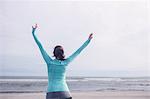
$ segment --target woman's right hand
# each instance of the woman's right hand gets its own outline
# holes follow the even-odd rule
[[[93,37],[93,33],[92,32],[89,36],[90,41]]]

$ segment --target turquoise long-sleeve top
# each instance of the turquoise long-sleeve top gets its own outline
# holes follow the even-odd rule
[[[34,39],[38,46],[43,57],[43,58],[45,61],[47,65],[48,75],[48,83],[47,92],[51,92],[64,91],[69,91],[69,89],[66,82],[66,68],[71,61],[79,54],[80,54],[81,51],[89,44],[90,40],[91,39],[86,40],[84,44],[76,51],[70,56],[64,60],[52,59],[47,53],[44,49],[42,45],[35,34],[35,29],[33,29],[32,32]]]

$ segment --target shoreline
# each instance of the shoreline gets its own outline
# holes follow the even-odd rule
[[[96,93],[101,93],[105,92],[103,93],[108,92],[119,92],[123,93],[126,92],[144,92],[142,93],[146,92],[144,93],[150,93],[150,91],[138,90],[134,91],[136,90],[102,90],[88,91],[83,91],[77,90],[75,91],[69,91],[72,93],[85,93],[83,92],[91,93],[95,92]],[[0,93],[1,94],[25,94],[23,93],[27,94],[30,93],[28,94],[33,93],[47,93],[43,91],[9,91],[3,92],[5,91],[1,92]]]

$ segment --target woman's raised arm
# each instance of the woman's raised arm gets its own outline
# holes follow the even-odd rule
[[[67,61],[70,62],[78,55],[79,55],[84,48],[88,45],[93,37],[93,34],[91,33],[88,38],[80,48],[75,51],[72,55],[67,58]]]
[[[35,30],[37,29],[37,24],[34,26],[32,26],[32,34],[34,39],[38,46],[43,57],[46,63],[49,63],[51,60],[52,62],[52,60],[44,49],[42,45],[35,34]]]

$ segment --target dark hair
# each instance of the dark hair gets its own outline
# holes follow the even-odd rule
[[[64,59],[65,57],[63,47],[59,45],[57,45],[54,49],[53,53],[55,58],[59,60],[66,60]]]

